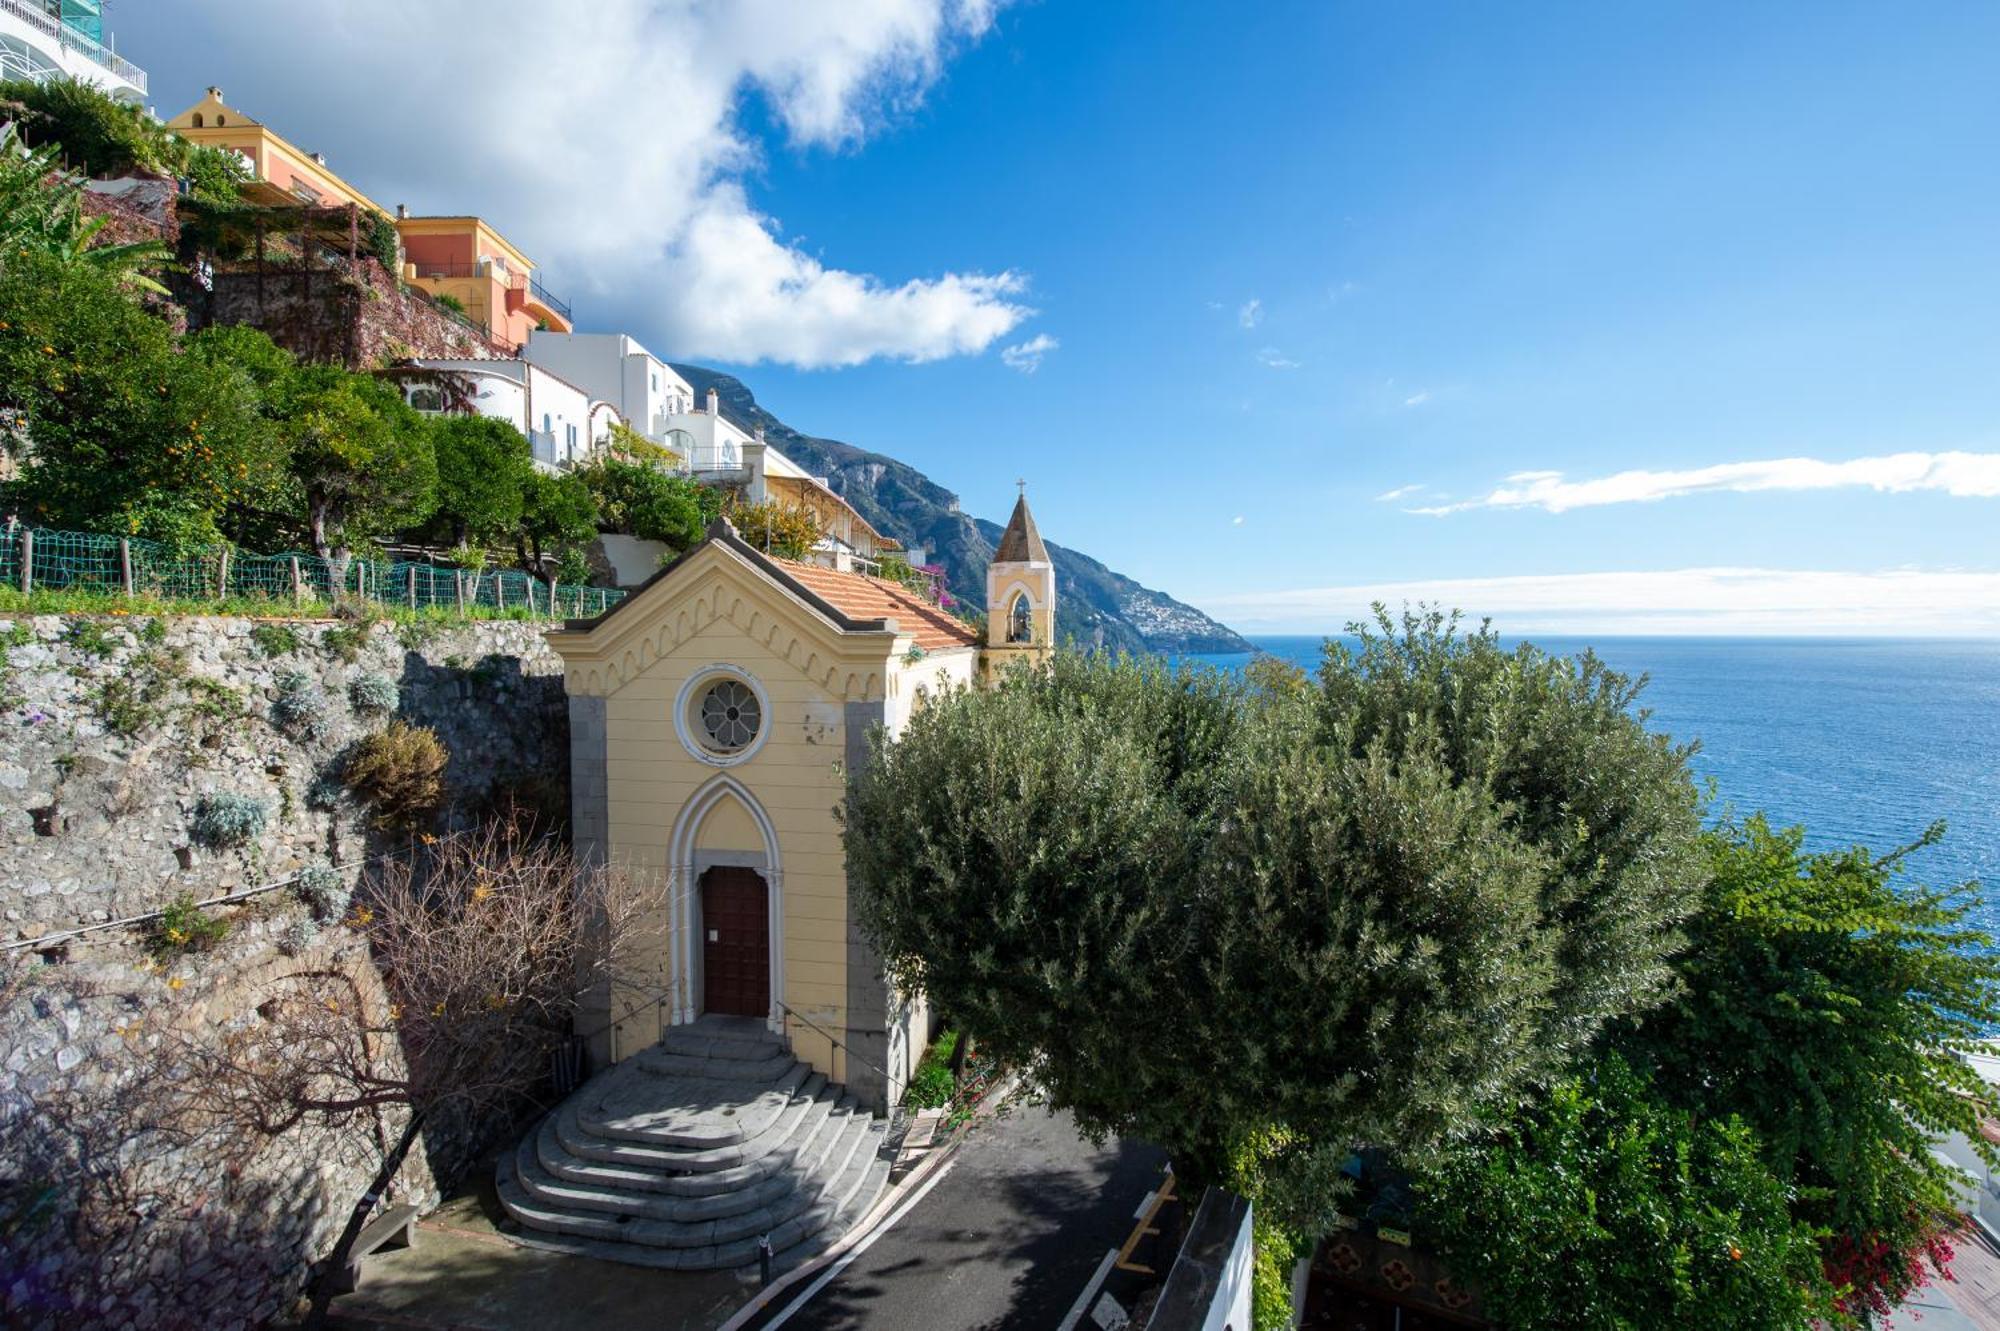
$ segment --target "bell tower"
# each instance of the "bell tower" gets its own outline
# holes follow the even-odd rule
[[[1018,659],[1038,663],[1046,661],[1054,646],[1056,591],[1055,569],[1025,499],[1025,482],[1019,482],[1022,492],[989,566],[987,578],[987,629],[986,658],[989,671],[998,674]]]

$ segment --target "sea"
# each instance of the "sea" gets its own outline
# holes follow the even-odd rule
[[[1938,819],[1948,825],[1944,841],[1909,858],[1909,880],[1938,884],[1980,880],[1988,893],[1975,922],[2000,935],[2000,640],[1533,637],[1534,645],[1560,656],[1591,649],[1612,668],[1647,680],[1637,705],[1649,711],[1648,727],[1699,746],[1692,763],[1698,779],[1712,783],[1716,813],[1763,811],[1775,825],[1804,825],[1808,848],[1827,849],[1861,844],[1879,852],[1907,845]],[[1257,650],[1316,670],[1323,638],[1276,635],[1252,640]],[[1235,670],[1253,658],[1248,652],[1184,657]]]

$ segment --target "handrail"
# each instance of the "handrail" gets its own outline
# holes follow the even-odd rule
[[[105,46],[48,14],[38,6],[27,3],[23,0],[0,0],[0,7],[65,46],[75,50],[115,73],[143,93],[148,90],[148,77],[145,71],[118,56]]]
[[[531,293],[537,301],[558,313],[566,321],[570,321],[572,317],[571,307],[548,291],[537,278],[531,276],[529,283]]]

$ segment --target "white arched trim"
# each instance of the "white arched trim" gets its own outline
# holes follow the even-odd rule
[[[669,946],[674,1000],[671,1022],[681,1024],[702,1015],[702,943],[705,937],[701,913],[700,876],[709,868],[723,865],[752,868],[762,876],[767,886],[770,1003],[767,1021],[773,1031],[783,1032],[783,1014],[778,1005],[784,991],[784,925],[781,857],[777,835],[768,814],[740,781],[726,773],[715,776],[690,797],[674,824],[670,846],[672,870],[669,888],[671,938]],[[697,851],[701,825],[716,807],[731,798],[737,799],[758,828],[763,842],[762,850]]]

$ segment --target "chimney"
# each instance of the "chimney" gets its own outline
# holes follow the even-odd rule
[[[218,86],[210,85],[206,90],[208,97],[213,100],[219,102],[223,101],[223,94],[222,89]]]
[[[325,156],[322,152],[314,151],[308,154],[312,160],[316,163],[323,166],[327,164],[327,160]]]
[[[706,410],[709,415],[719,415],[719,395],[716,389],[711,386],[708,390],[706,396]]]
[[[765,427],[760,423],[754,428],[754,438],[757,443],[762,444],[765,442]]]
[[[409,217],[409,211],[406,204],[398,203],[396,206],[396,216],[397,220],[407,220]]]

